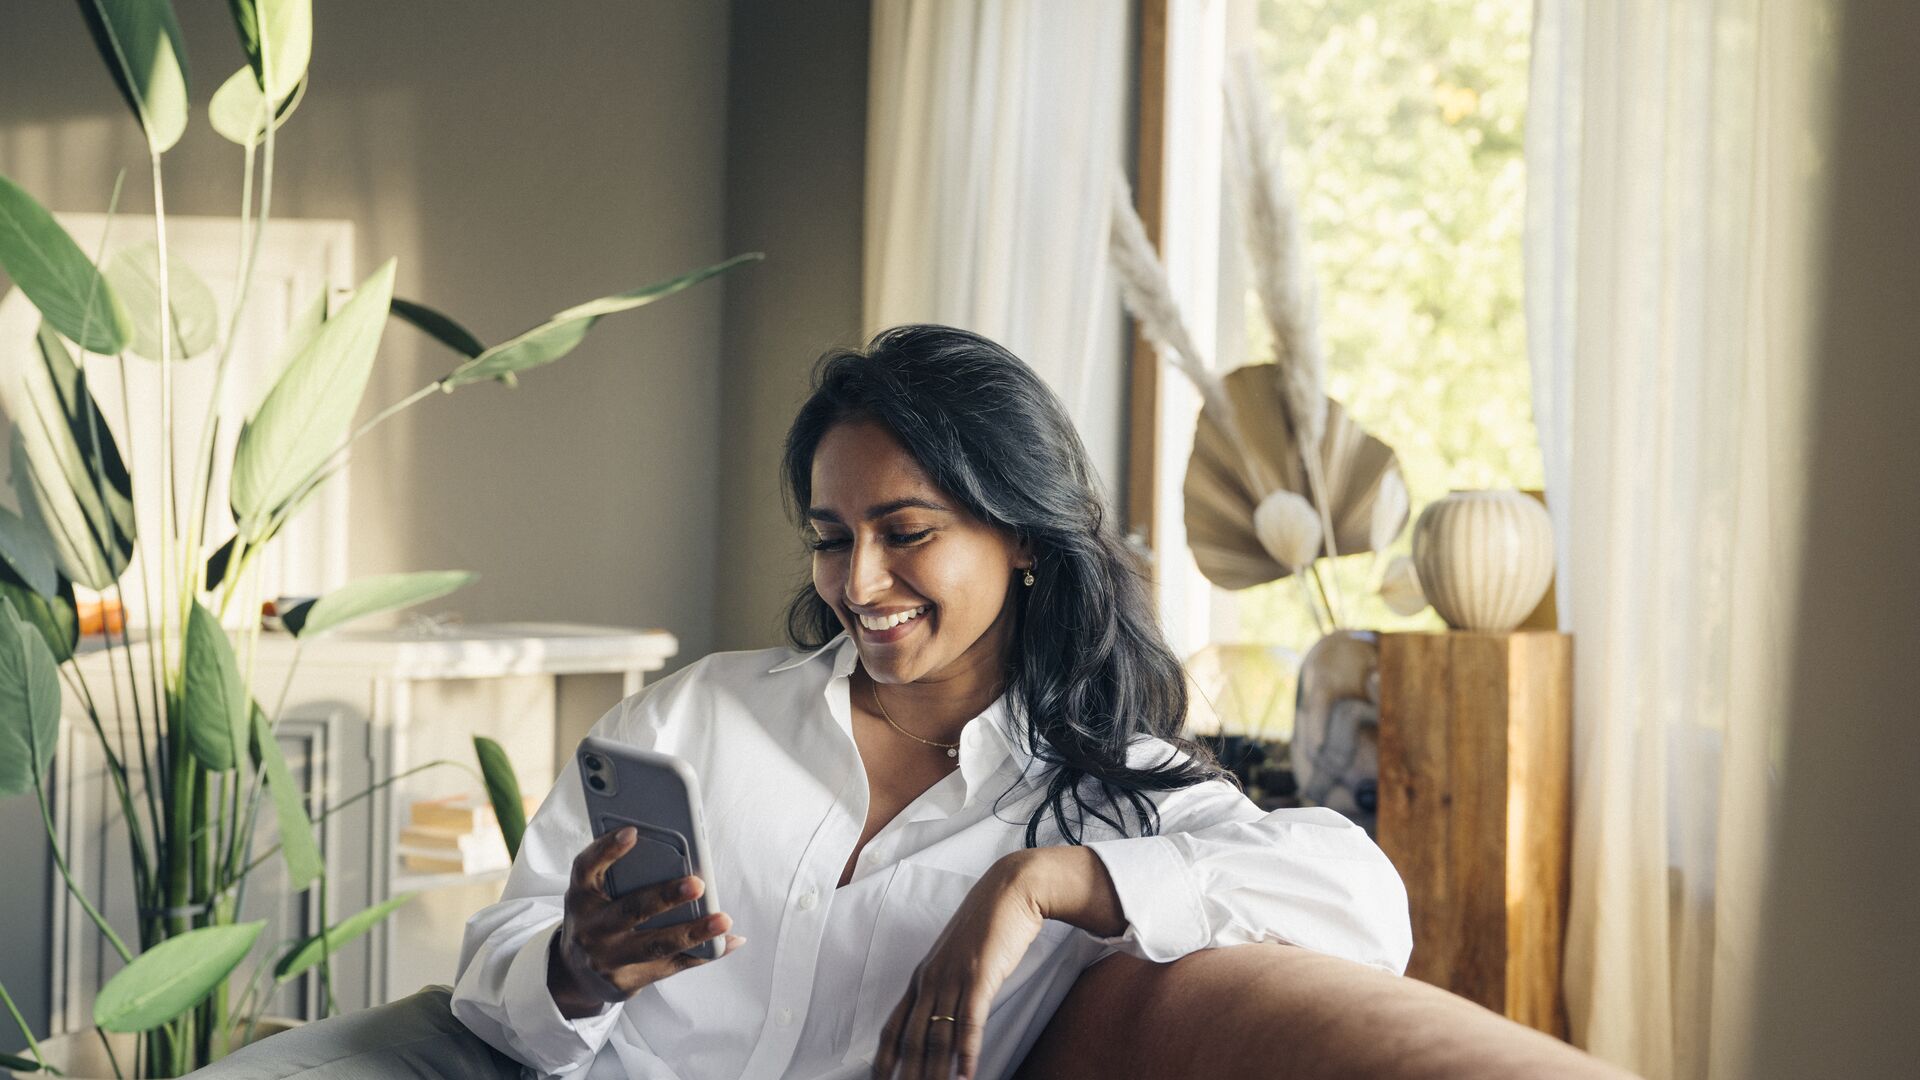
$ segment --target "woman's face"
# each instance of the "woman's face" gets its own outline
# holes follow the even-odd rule
[[[976,518],[934,484],[888,429],[868,419],[835,424],[822,438],[812,460],[812,505],[806,509],[814,586],[856,642],[863,668],[877,681],[895,684],[947,677],[966,670],[998,671],[1011,634],[1012,610],[1009,595],[1017,568],[1030,565],[1017,544],[1005,532]]]

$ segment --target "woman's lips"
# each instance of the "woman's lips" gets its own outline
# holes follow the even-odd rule
[[[873,644],[889,644],[900,640],[913,632],[918,625],[926,621],[933,613],[930,605],[927,611],[912,619],[879,631],[872,630],[860,623],[857,614],[854,620],[855,625],[858,630],[861,640]]]

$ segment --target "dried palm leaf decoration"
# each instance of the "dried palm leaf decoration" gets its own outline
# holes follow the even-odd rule
[[[1199,389],[1204,404],[1184,487],[1187,538],[1201,572],[1221,588],[1242,589],[1313,569],[1316,558],[1378,550],[1397,536],[1408,515],[1405,484],[1392,450],[1360,428],[1323,391],[1324,352],[1319,333],[1317,306],[1296,208],[1280,168],[1280,133],[1267,108],[1251,56],[1243,53],[1227,89],[1231,173],[1246,229],[1242,239],[1254,272],[1255,290],[1274,333],[1275,363],[1243,366],[1223,377],[1199,354],[1123,179],[1116,174],[1112,199],[1111,255],[1125,302],[1150,344]],[[1322,594],[1330,624],[1339,626],[1338,609]]]

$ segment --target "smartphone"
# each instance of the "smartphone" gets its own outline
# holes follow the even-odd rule
[[[691,766],[677,757],[589,737],[581,742],[576,754],[592,833],[596,838],[630,825],[638,833],[634,847],[607,870],[606,883],[609,894],[616,898],[641,888],[690,875],[700,876],[705,887],[700,897],[639,923],[636,929],[655,929],[704,918],[719,909],[712,878],[708,873],[707,846],[697,777]],[[717,960],[725,948],[724,935],[686,950],[687,955]]]

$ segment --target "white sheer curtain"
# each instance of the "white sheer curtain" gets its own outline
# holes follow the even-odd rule
[[[1822,36],[1805,3],[1758,0],[1539,0],[1528,128],[1527,312],[1536,409],[1557,536],[1561,620],[1575,636],[1574,859],[1565,982],[1576,1043],[1651,1077],[1743,1077],[1764,875],[1797,563],[1793,543],[1804,440],[1800,409],[1807,363],[1804,210],[1810,203],[1812,61]]]
[[[1124,379],[1120,307],[1105,263],[1111,171],[1125,161],[1131,5],[1103,0],[875,0],[872,10],[864,264],[864,322],[869,332],[908,322],[938,322],[974,330],[1002,343],[1036,368],[1067,404],[1108,484],[1117,488]]]

